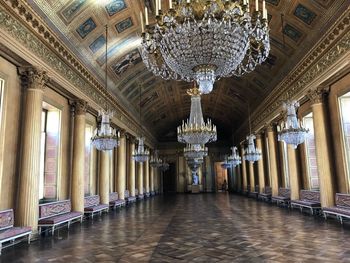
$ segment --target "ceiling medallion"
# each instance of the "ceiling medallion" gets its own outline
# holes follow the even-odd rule
[[[206,94],[212,92],[214,81],[222,77],[240,76],[245,73],[253,71],[257,65],[265,61],[270,51],[269,32],[266,9],[264,0],[262,10],[259,10],[259,0],[255,1],[255,11],[249,12],[249,0],[185,0],[169,1],[169,11],[162,10],[161,0],[156,0],[156,21],[155,25],[149,25],[147,6],[145,10],[145,27],[142,13],[141,12],[142,42],[141,56],[147,68],[157,76],[167,79],[183,80],[189,82],[194,81],[198,83],[201,93]]]
[[[177,130],[178,142],[190,144],[193,149],[198,151],[202,149],[203,145],[209,142],[217,141],[217,133],[216,126],[212,124],[210,119],[207,120],[207,123],[204,122],[201,105],[201,94],[198,88],[196,86],[186,92],[191,96],[191,103],[190,116],[185,123],[185,120],[181,126],[178,126]]]
[[[298,145],[304,142],[307,137],[309,130],[305,128],[303,128],[301,121],[298,121],[296,113],[297,108],[299,107],[299,103],[295,101],[288,101],[283,103],[283,107],[286,112],[286,117],[282,124],[282,129],[278,134],[278,139],[279,141],[283,141],[288,144],[292,145],[294,149],[296,149]]]
[[[119,134],[110,125],[110,120],[113,116],[113,112],[108,107],[107,99],[106,97],[105,105],[104,109],[99,110],[99,115],[101,118],[101,122],[98,128],[94,131],[94,135],[91,139],[91,144],[98,150],[103,151],[107,151],[111,150],[119,145],[119,139],[118,141]],[[108,32],[108,27],[106,24],[106,43],[105,47],[106,51],[105,60],[106,67],[105,72],[105,88],[108,93],[107,74],[107,62]]]

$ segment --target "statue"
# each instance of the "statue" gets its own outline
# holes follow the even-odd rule
[[[198,185],[199,183],[199,178],[196,172],[193,172],[192,175],[193,182],[191,183],[194,185]]]

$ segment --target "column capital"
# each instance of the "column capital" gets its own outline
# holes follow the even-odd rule
[[[320,87],[308,90],[307,96],[311,102],[313,104],[322,103],[324,99],[325,95],[326,95],[329,93],[330,89],[327,85],[326,87]]]
[[[49,80],[49,78],[46,71],[40,70],[33,67],[19,67],[18,70],[18,74],[20,75],[23,85],[28,89],[32,89],[44,91],[45,87],[45,85]]]
[[[78,100],[70,101],[70,104],[74,110],[75,114],[78,115],[83,115],[85,114],[87,110],[88,104],[87,102],[81,99],[76,99]]]
[[[124,137],[122,138],[126,137],[127,139],[128,136],[126,130],[122,129],[119,130],[120,136],[120,138]]]
[[[260,131],[256,133],[256,140],[258,140],[262,139],[264,132],[262,131]]]
[[[276,123],[274,122],[269,122],[271,123],[266,123],[265,125],[267,133],[268,132],[275,132]]]

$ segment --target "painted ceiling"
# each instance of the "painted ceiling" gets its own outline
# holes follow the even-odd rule
[[[134,116],[138,116],[139,106],[139,91],[142,87],[141,103],[143,122],[154,134],[161,141],[174,140],[176,136],[176,127],[189,115],[190,107],[190,98],[185,91],[190,87],[190,83],[174,81],[165,81],[149,72],[142,62],[138,49],[140,45],[140,28],[139,13],[146,5],[153,11],[153,0],[29,0],[28,2],[43,18],[51,28],[81,60],[102,83],[105,69],[105,24],[109,27],[108,48],[108,62],[109,88],[124,107],[130,111]],[[238,128],[248,115],[248,104],[254,109],[265,97],[307,53],[317,42],[334,21],[349,5],[347,0],[266,0],[269,17],[271,49],[270,56],[264,64],[257,67],[255,71],[240,78],[233,77],[220,80],[215,83],[213,92],[202,97],[202,103],[204,118],[210,117],[218,126],[219,139],[229,135],[234,129]]]

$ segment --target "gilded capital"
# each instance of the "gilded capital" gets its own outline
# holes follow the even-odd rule
[[[307,96],[311,102],[313,104],[322,103],[324,99],[325,95],[327,95],[329,92],[329,87],[319,87],[317,88],[308,90]]]
[[[275,132],[275,123],[273,122],[269,123],[268,123],[265,125],[267,133],[268,132]]]
[[[49,78],[46,71],[39,70],[33,67],[19,67],[18,70],[18,74],[20,75],[23,85],[28,89],[34,89],[43,91],[45,89],[45,85],[49,80]]]
[[[74,108],[75,114],[78,115],[83,115],[85,114],[87,110],[88,104],[86,101],[79,99],[77,100],[75,100],[72,105]]]
[[[120,138],[124,138],[125,137],[126,139],[127,135],[127,132],[123,129],[121,129],[119,130]]]

